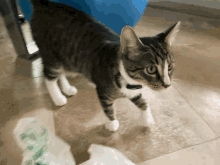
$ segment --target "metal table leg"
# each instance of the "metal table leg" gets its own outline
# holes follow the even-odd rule
[[[16,0],[0,0],[0,7],[4,20],[4,21],[10,37],[13,43],[15,49],[19,57],[27,59],[28,59],[32,58],[27,49],[26,43],[23,36],[20,25],[18,19],[18,13],[16,5]]]

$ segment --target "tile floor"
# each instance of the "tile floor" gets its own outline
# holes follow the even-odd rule
[[[171,87],[159,93],[146,90],[146,97],[148,98],[151,109],[148,113],[149,121],[149,129],[143,131],[141,123],[139,122],[140,112],[132,103],[124,99],[118,100],[116,106],[120,127],[119,131],[113,134],[109,134],[104,131],[103,125],[107,120],[102,110],[93,87],[82,77],[70,78],[70,82],[78,88],[78,92],[75,96],[68,98],[68,103],[64,107],[58,108],[53,105],[43,82],[41,59],[39,58],[32,62],[17,58],[15,51],[6,30],[2,19],[0,19],[0,120],[0,163],[5,165],[18,164],[21,160],[21,156],[20,151],[13,138],[12,131],[18,119],[30,113],[39,114],[43,109],[49,112],[54,119],[54,123],[56,134],[70,145],[73,156],[78,164],[88,159],[90,155],[86,152],[91,143],[101,144],[116,148],[136,164],[145,165],[173,164],[177,165],[218,165],[220,161],[220,67],[220,57],[219,53],[220,49],[220,25],[218,20],[152,8],[148,7],[135,29],[138,36],[151,36],[164,30],[176,21],[182,21],[182,26],[175,43],[173,47],[173,52],[176,57],[176,64],[175,79]],[[31,42],[28,25],[26,24],[22,27],[27,37],[27,43]],[[42,117],[49,118],[47,115]]]

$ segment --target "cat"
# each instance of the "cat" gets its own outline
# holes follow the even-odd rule
[[[148,105],[142,94],[143,87],[148,87],[153,90],[161,90],[167,88],[171,85],[171,81],[174,69],[174,57],[170,50],[176,35],[180,28],[180,22],[176,23],[165,31],[153,37],[144,37],[138,38],[132,27],[126,25],[122,30],[120,35],[116,33],[105,25],[93,17],[81,11],[66,5],[45,0],[32,0],[33,8],[33,12],[31,20],[31,28],[34,40],[39,48],[43,63],[44,68],[45,82],[47,89],[52,100],[56,106],[64,106],[67,102],[67,98],[63,95],[71,96],[77,94],[77,89],[70,85],[66,77],[66,72],[75,73],[79,73],[83,75],[90,81],[95,84],[98,97],[106,115],[111,120],[104,125],[110,131],[117,131],[119,127],[119,123],[116,116],[116,113],[113,107],[115,100],[119,98],[127,98],[141,109],[145,127],[147,127],[146,114],[149,109]],[[57,83],[58,79],[60,82],[60,89]]]

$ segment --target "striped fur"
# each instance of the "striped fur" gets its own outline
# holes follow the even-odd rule
[[[33,0],[34,9],[31,21],[31,27],[34,39],[39,48],[40,53],[43,61],[45,78],[46,84],[53,102],[58,106],[63,106],[66,102],[66,97],[62,94],[69,95],[74,95],[77,91],[75,87],[70,86],[65,76],[66,72],[75,74],[79,73],[83,75],[90,81],[95,84],[99,99],[105,113],[111,122],[106,125],[107,128],[113,131],[117,130],[119,126],[113,106],[116,99],[123,97],[129,98],[133,103],[143,110],[147,110],[147,105],[141,96],[142,89],[135,90],[126,88],[127,86],[138,85],[148,86],[155,90],[169,85],[173,70],[167,70],[169,64],[173,61],[173,57],[169,50],[175,34],[178,28],[179,24],[174,25],[166,31],[154,37],[150,37],[138,38],[131,27],[125,25],[120,36],[106,26],[94,18],[81,11],[69,6],[62,4],[40,0]],[[158,71],[153,75],[146,73],[146,68],[156,65]],[[61,88],[58,88],[57,81],[61,81]],[[171,31],[175,28],[175,32]]]
[[[138,107],[142,110],[144,111],[147,110],[147,105],[145,99],[142,98],[142,94],[140,94],[136,96],[131,99],[130,100]]]

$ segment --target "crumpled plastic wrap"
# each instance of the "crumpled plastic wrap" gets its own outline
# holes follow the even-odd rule
[[[115,149],[108,147],[100,145],[94,144],[92,144],[89,149],[88,152],[89,152],[91,156],[89,160],[79,165],[135,165],[135,164],[122,154],[122,153]]]
[[[23,152],[23,156],[22,165],[75,165],[75,161],[70,151],[70,146],[62,140],[55,135],[54,133],[50,132],[44,124],[39,119],[35,118],[29,118],[24,118],[20,119],[14,130],[14,135],[18,145],[19,145]]]
[[[14,131],[15,138],[18,144],[23,151],[23,158],[22,165],[75,165],[75,161],[70,151],[70,146],[60,139],[53,133],[49,131],[45,125],[37,118],[23,118],[19,120],[19,121]],[[91,156],[89,160],[80,165],[136,165],[132,162],[121,153],[115,149],[108,147],[96,144],[92,144],[88,151]]]

